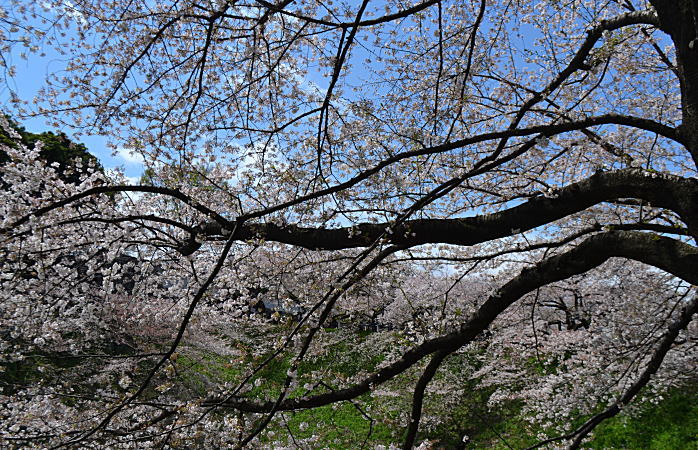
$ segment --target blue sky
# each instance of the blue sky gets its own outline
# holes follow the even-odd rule
[[[0,83],[0,104],[3,111],[9,114],[29,131],[37,133],[45,131],[62,131],[72,138],[73,130],[66,128],[57,129],[47,124],[43,117],[26,118],[17,117],[10,102],[11,93],[14,92],[20,100],[30,102],[34,99],[48,74],[63,68],[62,58],[49,48],[44,48],[46,55],[42,57],[35,53],[27,52],[28,59],[20,58],[20,52],[24,49],[15,47],[12,53],[4,56],[16,69],[16,76],[5,80],[7,84]],[[86,145],[90,152],[96,156],[106,169],[121,167],[125,170],[125,174],[135,182],[142,173],[143,168],[139,157],[132,155],[126,150],[119,150],[118,156],[112,156],[112,151],[107,147],[108,140],[107,136],[93,135],[83,135],[73,140]]]
[[[20,118],[14,113],[10,101],[10,96],[13,91],[22,101],[32,102],[47,76],[63,69],[66,57],[58,54],[49,47],[41,48],[47,55],[41,56],[37,53],[27,52],[28,59],[21,58],[19,53],[27,50],[18,44],[10,55],[3,55],[16,69],[16,77],[6,79],[7,85],[0,83],[0,103],[4,111],[8,112],[30,132],[55,131],[62,131],[73,138],[73,132],[70,128],[64,127],[57,129],[47,124],[45,119],[40,117],[32,118]],[[120,150],[116,156],[112,156],[112,152],[107,144],[109,140],[107,136],[91,135],[83,135],[73,139],[86,145],[90,152],[97,156],[105,168],[123,167],[126,175],[135,179],[141,175],[143,167],[138,156],[129,154],[127,150]],[[309,73],[307,81],[317,87],[320,91],[326,89],[327,78],[317,73]],[[354,73],[350,74],[347,80],[350,84],[361,85],[366,74],[359,70]],[[360,45],[353,50],[352,59],[356,62],[361,61],[368,54]],[[382,1],[375,1],[377,7],[381,5]]]

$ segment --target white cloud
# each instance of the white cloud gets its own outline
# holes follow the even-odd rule
[[[140,185],[141,183],[141,177],[131,176],[124,176],[125,179],[128,184],[133,185]]]
[[[84,25],[88,23],[85,16],[73,3],[68,0],[64,0],[64,1],[60,3],[52,2],[47,1],[42,3],[42,6],[45,10],[50,11],[55,13],[58,18],[64,14],[76,20]]]
[[[144,163],[144,159],[142,155],[132,150],[123,148],[116,149],[115,155],[123,160],[125,164],[136,164],[140,165]]]

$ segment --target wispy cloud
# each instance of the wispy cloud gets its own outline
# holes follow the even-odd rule
[[[133,176],[126,176],[124,177],[128,184],[133,185],[140,185],[141,183],[141,177]]]
[[[52,11],[59,17],[64,14],[69,16],[78,21],[82,24],[88,24],[85,16],[70,0],[65,0],[59,6],[53,3],[47,2],[42,2],[42,7],[48,11]]]
[[[144,159],[142,155],[132,150],[124,148],[120,148],[116,150],[116,157],[122,159],[125,164],[136,164],[140,165],[144,163]]]

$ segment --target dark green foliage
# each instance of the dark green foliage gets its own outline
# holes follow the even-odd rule
[[[22,360],[3,362],[0,366],[0,391],[5,395],[10,395],[31,385],[37,385],[50,378],[58,376],[64,370],[70,369],[80,364],[81,360],[68,354],[58,352],[54,354],[42,353],[33,354]]]
[[[48,163],[59,163],[57,170],[61,180],[70,183],[77,183],[81,175],[90,164],[101,172],[102,168],[96,157],[89,153],[86,147],[82,144],[72,142],[64,133],[55,134],[51,132],[34,133],[26,131],[23,127],[8,118],[10,125],[21,135],[21,144],[31,149],[39,140],[44,144],[39,156]],[[5,130],[0,127],[0,144],[13,148],[17,148],[17,143],[9,137]],[[0,150],[0,166],[8,162],[9,158],[6,152]],[[74,166],[77,159],[81,162],[81,169]]]

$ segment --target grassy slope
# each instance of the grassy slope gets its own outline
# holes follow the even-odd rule
[[[409,389],[414,383],[416,374],[411,372],[386,385],[387,390],[401,394],[387,397],[365,395],[353,402],[306,411],[286,413],[264,440],[293,442],[290,435],[299,440],[315,437],[318,448],[353,448],[365,444],[368,448],[401,440],[405,419],[398,411],[408,411],[411,394]],[[425,414],[439,414],[448,417],[440,425],[428,428],[419,437],[438,443],[445,448],[458,448],[463,435],[469,436],[468,448],[523,448],[536,442],[535,435],[541,430],[531,425],[517,413],[518,407],[514,404],[493,412],[485,406],[489,392],[476,390],[474,381],[464,381],[464,395],[456,405],[444,405],[437,393],[428,397],[425,406]],[[638,416],[623,415],[610,420],[598,427],[588,448],[615,448],[698,449],[698,388],[672,391],[659,405],[647,405]],[[308,360],[300,369],[301,380],[306,380],[311,371],[324,370],[328,379],[351,377],[363,370],[372,370],[382,359],[382,355],[366,353],[361,345],[367,334],[356,335],[338,330],[344,337],[326,348],[324,354]],[[276,361],[261,373],[262,383],[250,391],[250,395],[260,398],[278,394],[288,368],[288,358]],[[466,355],[459,355],[442,369],[453,373],[467,367]],[[209,358],[208,367],[196,369],[211,375],[221,371],[222,359]],[[248,358],[243,363],[259,361],[262,357]],[[292,395],[305,393],[304,389],[298,388]],[[232,381],[235,376],[221,376]],[[467,380],[467,373],[463,373],[463,379]]]
[[[306,448],[371,448],[401,441],[414,383],[419,372],[412,371],[380,387],[383,394],[365,395],[354,401],[312,410],[283,413],[262,437],[262,442],[284,442],[292,447],[298,441]],[[467,354],[460,354],[448,360],[437,376],[463,380],[463,385],[453,387],[464,391],[455,403],[447,404],[442,394],[434,393],[426,396],[424,418],[437,416],[446,417],[437,426],[426,421],[419,438],[437,443],[442,448],[462,448],[462,435],[470,436],[467,448],[524,448],[535,443],[535,436],[539,430],[532,426],[519,413],[515,404],[493,411],[485,407],[489,392],[475,389],[475,382],[469,379],[472,361]],[[644,407],[638,416],[623,415],[610,420],[598,427],[588,448],[669,449],[698,449],[698,387],[671,391],[661,403]],[[268,354],[259,351],[255,342],[271,339],[279,330],[270,329],[249,339],[229,339],[228,343],[235,352],[224,356],[195,345],[184,345],[173,363],[177,374],[177,384],[172,393],[184,398],[195,398],[206,394],[212,386],[227,383],[232,386],[242,379],[243,369],[263,360]],[[291,389],[290,396],[307,394],[307,383],[313,384],[313,393],[326,392],[343,379],[361,375],[362,371],[375,369],[385,357],[384,352],[370,352],[375,347],[377,335],[351,333],[344,330],[328,331],[328,344],[306,360],[299,370],[299,383]],[[6,367],[0,374],[0,385],[11,392],[13,386],[33,384],[51,375],[62,376],[79,368],[73,359],[39,356]],[[247,394],[254,398],[275,398],[279,393],[289,367],[290,354],[274,361],[253,378],[253,386]],[[401,343],[399,336],[386,335],[384,351]]]

